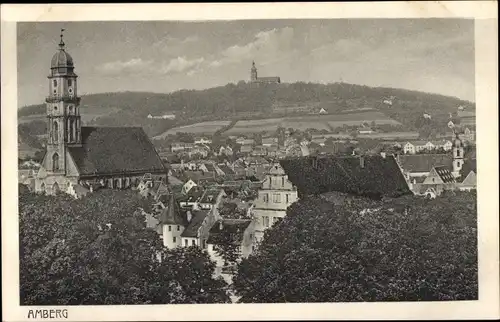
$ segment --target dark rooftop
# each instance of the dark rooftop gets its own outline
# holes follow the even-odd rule
[[[407,194],[411,194],[405,179],[394,157],[390,156],[385,157],[379,156],[365,156],[361,157],[353,156],[346,157],[334,156],[307,156],[280,160],[280,163],[292,184],[296,186],[300,195],[319,194],[334,191],[375,198],[388,197],[396,197]]]
[[[182,232],[181,237],[198,237],[198,230],[201,226],[202,225],[204,220],[207,216],[209,212],[208,211],[198,210],[193,210],[195,211],[191,211],[192,215],[192,218],[185,230]]]
[[[218,244],[218,239],[214,237],[220,234],[231,234],[235,238],[234,242],[241,243],[244,233],[247,228],[251,223],[251,220],[247,219],[223,219],[225,220],[220,220],[215,223],[210,230],[209,235],[207,242],[209,244]]]
[[[167,172],[153,145],[142,128],[138,127],[81,127],[82,141],[82,147],[70,147],[69,151],[75,162],[79,172],[82,175],[98,175],[111,174],[123,172],[150,172],[154,173],[163,172]]]

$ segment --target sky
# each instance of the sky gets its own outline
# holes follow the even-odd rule
[[[361,85],[403,88],[453,96],[475,102],[474,69],[474,24],[472,19],[339,19],[317,20],[256,20],[189,22],[159,21],[97,22],[18,22],[17,34],[18,66],[18,106],[42,103],[47,92],[51,58],[58,49],[60,29],[64,27],[64,38],[67,52],[73,57],[78,78],[79,95],[104,92],[139,91],[166,93],[182,89],[202,89],[249,80],[251,63],[255,61],[259,76],[280,76],[283,83],[302,82],[330,83],[340,81]]]

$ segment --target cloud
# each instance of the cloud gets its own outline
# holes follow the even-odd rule
[[[151,61],[145,61],[140,58],[133,58],[127,61],[118,61],[108,62],[98,66],[97,70],[105,74],[110,75],[114,75],[126,73],[139,73],[145,70],[151,69],[153,62]]]
[[[98,71],[103,74],[112,76],[128,74],[150,74],[161,75],[176,74],[186,72],[192,75],[200,70],[205,60],[203,57],[189,59],[184,56],[180,56],[168,61],[162,62],[157,62],[150,60],[145,61],[140,58],[135,58],[125,61],[117,61],[105,63],[97,67]]]
[[[222,51],[219,56],[207,65],[210,67],[216,68],[228,64],[237,63],[251,59],[259,60],[260,64],[270,60],[275,60],[281,56],[291,51],[292,51],[292,43],[294,35],[294,29],[289,27],[278,29],[273,29],[259,32],[255,35],[253,40],[243,45],[235,45],[228,47]]]
[[[206,60],[202,57],[190,60],[183,56],[184,57],[178,57],[169,61],[169,62],[164,64],[161,69],[161,74],[167,74],[185,72],[189,72],[194,73],[196,70],[201,68],[202,63]]]

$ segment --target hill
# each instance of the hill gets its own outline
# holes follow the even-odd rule
[[[352,110],[375,109],[381,112],[388,118],[403,124],[407,129],[418,130],[421,116],[425,113],[431,113],[434,120],[446,120],[451,112],[456,112],[458,105],[466,106],[468,110],[475,110],[474,103],[442,95],[392,88],[372,87],[343,83],[323,84],[298,82],[292,83],[257,85],[241,81],[237,84],[230,83],[226,85],[203,90],[183,90],[165,94],[141,92],[128,92],[106,93],[86,95],[82,97],[81,112],[84,124],[107,126],[142,126],[151,137],[165,132],[173,128],[201,122],[246,120],[279,117],[303,116],[323,107],[330,114],[336,114]],[[44,120],[45,106],[41,104],[19,108],[19,122],[31,124],[33,120]],[[147,118],[150,113],[153,117],[171,113],[177,117],[173,120]],[[388,99],[393,104],[386,104]]]

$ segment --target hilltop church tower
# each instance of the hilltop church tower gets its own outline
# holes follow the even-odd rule
[[[52,56],[49,79],[49,93],[46,99],[47,127],[48,131],[47,148],[47,154],[50,158],[51,167],[47,170],[52,173],[64,175],[66,172],[66,147],[81,147],[81,120],[79,108],[80,98],[77,94],[77,76],[74,72],[74,66],[72,57],[65,50],[65,46],[62,31],[60,37],[59,50]]]
[[[257,73],[257,68],[255,66],[255,62],[253,61],[252,60],[251,76],[251,80],[252,82],[256,82],[258,78]]]

